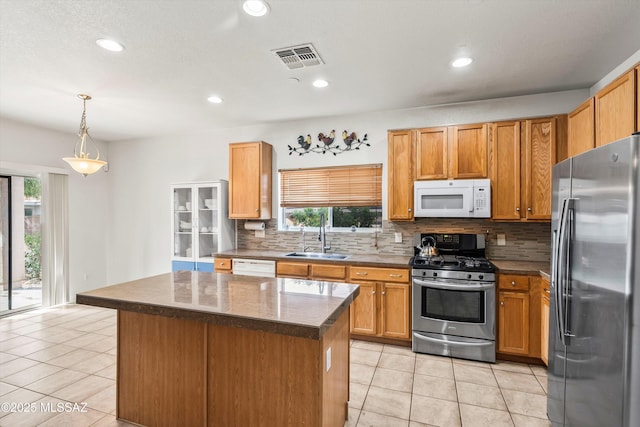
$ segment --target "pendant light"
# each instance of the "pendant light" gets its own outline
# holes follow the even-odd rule
[[[83,100],[83,111],[78,134],[79,138],[74,148],[74,156],[63,158],[73,169],[86,177],[87,175],[92,174],[100,170],[103,166],[108,165],[106,161],[100,160],[100,154],[97,146],[88,132],[88,128],[86,125],[86,101],[92,99],[91,96],[83,94],[79,94],[78,97]],[[92,159],[88,151],[86,142],[87,138],[91,141],[96,150],[96,157]]]

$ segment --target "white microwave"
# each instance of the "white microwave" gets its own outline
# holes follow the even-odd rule
[[[489,179],[480,179],[478,180],[453,180],[419,181],[414,182],[414,217],[441,217],[464,218],[491,218],[491,188]]]

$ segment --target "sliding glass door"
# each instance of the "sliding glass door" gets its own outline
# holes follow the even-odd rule
[[[35,177],[7,176],[0,176],[0,250],[1,254],[0,271],[0,314],[15,310],[42,305],[41,250],[41,231],[40,226],[41,204],[41,184],[39,179]]]

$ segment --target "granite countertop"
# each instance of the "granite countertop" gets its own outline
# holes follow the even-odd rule
[[[304,259],[288,257],[284,255],[292,251],[287,251],[283,252],[245,249],[236,249],[215,254],[215,257],[261,259],[267,260],[322,263],[357,265],[368,265],[376,267],[403,268],[410,268],[409,263],[411,256],[369,254],[344,254],[350,256],[345,260],[329,259]]]
[[[270,332],[280,334],[315,339],[320,339],[359,294],[359,285],[352,284],[284,278],[269,278],[190,271],[178,271],[76,294],[77,303],[148,314],[160,315]]]
[[[551,264],[548,262],[525,261],[515,260],[491,260],[491,261],[498,269],[500,273],[513,274],[523,274],[534,275],[539,274],[544,277],[549,278]]]

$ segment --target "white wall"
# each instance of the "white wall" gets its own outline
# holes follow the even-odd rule
[[[30,171],[42,171],[53,168],[60,169],[66,168],[69,172],[69,242],[70,296],[73,301],[77,292],[98,288],[107,283],[106,264],[106,236],[109,224],[108,181],[108,173],[99,172],[86,178],[72,170],[62,161],[62,157],[71,155],[77,136],[72,133],[63,133],[40,128],[0,117],[0,163],[5,164],[23,164]],[[98,142],[101,156],[108,159],[107,146]]]
[[[597,92],[605,86],[620,76],[640,61],[640,50],[638,50],[630,57],[625,61],[615,68],[595,84],[590,88],[590,95],[588,96],[593,96]]]
[[[107,279],[110,284],[170,271],[170,206],[170,183],[228,179],[228,142],[264,140],[274,146],[274,216],[277,215],[277,169],[348,164],[383,163],[383,204],[386,208],[387,130],[467,123],[483,122],[566,113],[589,96],[587,89],[581,90],[516,97],[451,105],[284,122],[239,128],[110,143],[109,150],[110,171],[109,175],[111,211],[108,235]],[[338,143],[342,130],[354,131],[361,137],[367,132],[371,146],[334,156],[330,154],[289,155],[287,145],[295,146],[298,135],[311,134],[315,138],[319,132],[327,133],[336,129]]]

